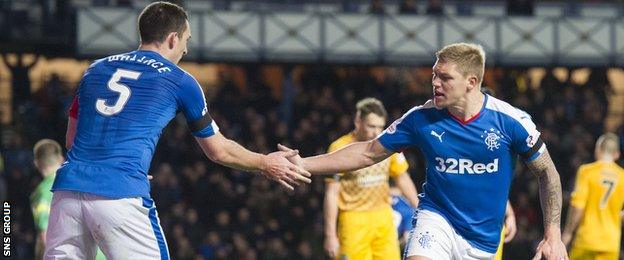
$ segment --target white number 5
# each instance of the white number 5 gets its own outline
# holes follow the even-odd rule
[[[125,85],[120,83],[121,78],[127,78],[137,80],[142,73],[128,70],[119,69],[112,75],[107,84],[108,88],[113,91],[119,93],[119,97],[113,106],[106,105],[106,100],[98,98],[96,104],[96,108],[98,112],[106,116],[111,116],[116,114],[122,111],[129,98],[131,94],[129,87]]]

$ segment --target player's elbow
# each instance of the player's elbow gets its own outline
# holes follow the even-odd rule
[[[208,138],[196,138],[199,144],[207,158],[214,162],[222,165],[227,163],[230,159],[232,157],[230,152],[231,148],[231,143],[225,138],[219,135],[217,137],[216,135]]]
[[[210,153],[207,153],[206,156],[212,161],[219,164],[223,165],[228,163],[230,157],[228,152],[224,150],[220,149],[217,149]]]
[[[219,164],[224,165],[230,165],[240,160],[240,155],[239,157],[240,152],[237,148],[237,144],[232,140],[224,139],[220,146],[218,146],[219,148],[214,150],[211,160]]]
[[[332,185],[326,189],[325,198],[326,200],[331,201],[337,201],[340,190],[339,186],[335,185]]]

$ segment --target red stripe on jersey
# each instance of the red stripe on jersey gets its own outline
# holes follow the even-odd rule
[[[455,116],[447,110],[448,114],[455,120],[464,125],[465,125],[473,121],[479,117],[481,113],[481,111],[480,111],[476,114],[467,120],[465,121]]]
[[[76,95],[73,99],[72,103],[69,109],[69,116],[75,119],[77,119],[78,113],[78,100]]]

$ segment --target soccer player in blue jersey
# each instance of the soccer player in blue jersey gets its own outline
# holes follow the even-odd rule
[[[187,51],[187,44],[191,35],[186,12],[178,6],[163,2],[156,2],[146,7],[139,16],[138,23],[141,40],[139,50],[108,57],[95,61],[85,73],[80,83],[71,113],[67,134],[67,160],[58,171],[53,186],[53,196],[44,259],[93,259],[98,245],[109,259],[169,259],[169,254],[164,236],[160,226],[154,203],[149,194],[150,189],[147,174],[157,141],[164,127],[180,111],[186,117],[189,129],[208,158],[218,163],[242,170],[259,172],[287,187],[310,182],[309,173],[288,161],[285,156],[293,156],[296,152],[277,152],[267,155],[251,152],[220,134],[217,125],[210,116],[201,87],[191,75],[176,65]]]
[[[484,73],[485,55],[481,45],[459,43],[446,46],[436,53],[437,60],[433,68],[433,98],[422,105],[413,108],[392,124],[376,138],[370,141],[355,143],[331,153],[302,159],[296,155],[289,159],[312,173],[330,173],[350,171],[369,166],[385,159],[396,152],[413,146],[421,149],[427,161],[426,180],[420,199],[416,221],[404,255],[409,259],[490,259],[494,256],[500,237],[508,194],[512,178],[513,159],[518,153],[538,179],[544,219],[544,238],[538,245],[534,259],[567,259],[566,249],[561,240],[560,222],[561,210],[561,186],[558,173],[535,125],[527,113],[480,91]],[[282,151],[292,151],[287,147],[279,146]]]

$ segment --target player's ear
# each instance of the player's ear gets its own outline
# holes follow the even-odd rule
[[[65,161],[65,157],[63,156],[59,156],[58,161],[59,163],[63,163]]]
[[[468,89],[473,90],[471,89],[476,89],[478,85],[478,80],[476,76],[474,75],[469,75],[468,78]]]
[[[166,39],[166,43],[169,49],[173,49],[177,43],[178,39],[178,33],[176,32],[170,32]]]
[[[354,126],[357,128],[359,128],[361,124],[361,120],[360,115],[359,113],[356,113],[356,116],[354,118]]]
[[[360,127],[361,123],[362,125],[362,120],[361,115],[362,115],[359,110],[356,113],[355,111],[355,116],[353,118],[353,125],[356,127]]]

